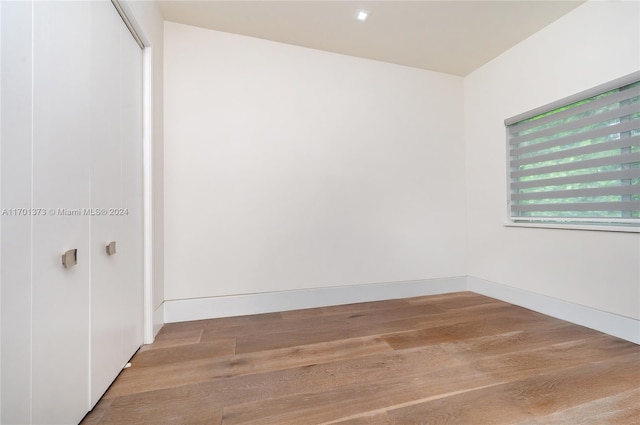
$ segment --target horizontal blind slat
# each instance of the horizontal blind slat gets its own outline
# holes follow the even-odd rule
[[[604,97],[592,101],[586,104],[576,106],[566,110],[534,120],[526,120],[510,126],[509,127],[510,134],[513,134],[524,131],[537,126],[562,119],[585,112],[589,110],[596,109],[609,105],[623,101],[626,101],[635,97],[640,96],[640,85],[626,90]]]
[[[610,150],[626,148],[640,145],[640,136],[632,136],[619,139],[571,149],[567,149],[547,154],[538,155],[520,159],[516,159],[511,161],[512,166],[515,167],[547,161],[560,159],[587,154],[602,152]]]
[[[558,215],[552,216],[544,215],[546,216],[510,216],[511,221],[516,222],[543,223],[548,222],[554,224],[578,224],[582,223],[587,224],[605,224],[603,225],[617,224],[634,227],[640,227],[640,224],[637,219],[633,219],[616,217],[586,217],[588,216],[578,217],[574,216],[570,217]]]
[[[627,185],[625,186],[604,187],[583,189],[575,189],[556,191],[550,191],[523,193],[518,193],[512,194],[512,199],[520,201],[527,200],[556,199],[582,197],[587,197],[606,196],[613,195],[618,196],[639,194],[640,188],[636,185]]]
[[[573,134],[547,141],[533,144],[521,147],[515,147],[515,143],[510,140],[512,152],[519,154],[533,152],[557,146],[574,143],[586,140],[603,137],[613,134],[623,133],[628,131],[640,129],[640,120],[633,119],[635,120],[624,121],[621,123],[579,133]]]
[[[640,152],[619,155],[615,155],[601,158],[572,162],[523,170],[512,171],[510,175],[512,178],[516,178],[546,174],[550,173],[568,171],[612,165],[619,165],[628,164],[636,162],[640,162]]]
[[[593,115],[574,121],[569,122],[542,130],[527,134],[523,136],[516,136],[511,138],[511,142],[514,144],[518,144],[544,137],[573,130],[577,130],[588,126],[612,120],[621,117],[638,113],[640,113],[640,103],[635,103],[630,105],[598,114]]]
[[[537,204],[515,204],[511,207],[512,212],[539,212],[572,211],[640,211],[640,201],[624,201],[620,202],[596,202],[574,203],[559,203]]]
[[[510,186],[512,190],[540,187],[553,186],[558,186],[570,184],[587,183],[591,183],[603,181],[624,180],[629,179],[640,178],[640,168],[633,168],[635,169],[630,169],[615,171],[603,172],[596,174],[587,174],[572,176],[558,177],[520,182],[512,182]]]

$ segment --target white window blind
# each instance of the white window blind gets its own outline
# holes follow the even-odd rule
[[[640,226],[640,71],[622,78],[524,114],[506,120],[509,158],[509,208],[511,222],[587,223],[611,225]]]

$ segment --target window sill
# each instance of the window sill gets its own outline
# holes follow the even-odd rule
[[[559,229],[571,230],[602,231],[613,232],[636,233],[640,233],[640,227],[624,226],[613,226],[595,225],[573,224],[546,223],[512,222],[505,222],[504,227],[521,227],[536,228]]]

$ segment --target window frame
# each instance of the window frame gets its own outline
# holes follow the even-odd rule
[[[515,217],[512,210],[513,202],[518,202],[512,200],[513,191],[512,186],[512,162],[518,159],[512,158],[510,138],[510,126],[540,115],[580,102],[621,87],[640,82],[640,70],[589,89],[509,118],[504,121],[506,146],[506,184],[507,196],[506,209],[507,219],[504,225],[508,227],[521,227],[582,230],[624,232],[640,233],[640,219],[632,218],[626,223],[621,220],[617,222],[609,222],[601,218],[548,217]]]

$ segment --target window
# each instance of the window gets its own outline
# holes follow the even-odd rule
[[[509,210],[511,223],[534,223],[640,227],[640,71],[579,94],[506,120],[509,163]]]

